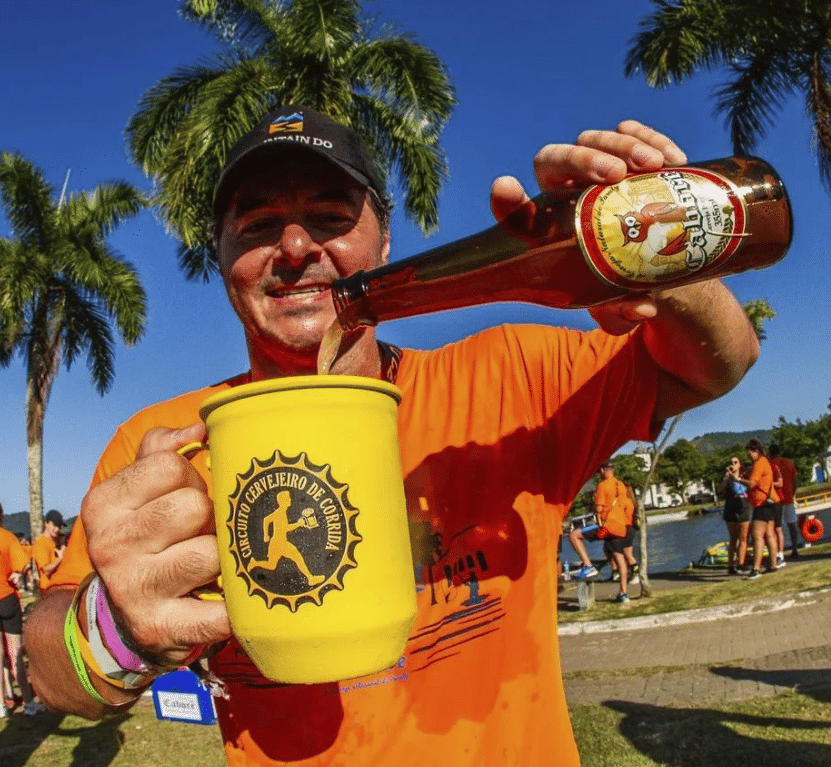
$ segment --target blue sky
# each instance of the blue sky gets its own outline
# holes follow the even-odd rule
[[[397,212],[393,219],[393,259],[455,239],[491,225],[487,191],[494,177],[511,173],[535,191],[531,158],[544,143],[572,141],[582,129],[611,127],[626,117],[638,118],[671,135],[693,160],[730,155],[729,138],[720,118],[714,118],[712,93],[722,77],[706,73],[663,91],[650,90],[642,79],[622,76],[624,56],[639,20],[653,8],[648,0],[593,0],[568,4],[523,0],[510,6],[488,0],[391,0],[366,3],[366,11],[415,35],[447,64],[460,102],[443,136],[452,175],[440,199],[440,231],[426,239]],[[100,0],[4,0],[0,10],[0,149],[19,151],[44,170],[58,192],[68,169],[70,192],[121,177],[147,190],[149,183],[127,160],[122,131],[144,90],[178,66],[191,64],[217,49],[212,39],[177,17],[175,0],[123,3]],[[242,334],[218,281],[208,285],[186,283],[176,264],[176,245],[149,211],[118,230],[111,243],[138,268],[149,297],[149,321],[145,339],[135,348],[118,347],[115,386],[103,399],[91,387],[83,361],[57,378],[45,423],[44,492],[46,505],[75,516],[99,455],[118,424],[145,405],[224,378],[247,368]],[[768,326],[761,359],[736,391],[685,416],[675,435],[688,438],[712,431],[769,428],[780,418],[812,420],[828,411],[828,241],[821,233],[829,218],[830,197],[820,186],[801,98],[795,96],[757,151],[783,175],[795,209],[795,238],[789,255],[772,269],[727,278],[740,301],[766,297],[779,314]],[[587,313],[557,311],[520,305],[494,305],[390,323],[379,335],[400,345],[432,348],[501,322],[530,321],[588,328],[593,324]],[[9,513],[27,510],[24,378],[20,362],[0,372],[1,502]],[[0,237],[9,233],[0,219]]]

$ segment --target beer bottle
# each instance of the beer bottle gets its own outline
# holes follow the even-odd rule
[[[769,163],[754,157],[731,157],[630,175],[615,185],[592,185],[582,190],[564,189],[544,193],[529,201],[491,229],[399,261],[337,280],[332,286],[334,304],[342,330],[410,316],[492,302],[525,302],[557,308],[585,308],[636,293],[644,293],[771,265],[784,256],[792,238],[792,215],[784,184]]]

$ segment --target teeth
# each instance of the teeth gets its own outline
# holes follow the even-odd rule
[[[279,298],[293,295],[314,294],[318,294],[326,291],[328,288],[320,286],[308,286],[310,287],[298,288],[290,288],[279,290],[270,290],[266,291],[268,296]]]

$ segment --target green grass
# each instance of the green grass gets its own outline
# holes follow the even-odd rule
[[[725,765],[752,765],[756,767],[827,767],[831,762],[831,690],[810,695],[791,693],[736,703],[713,703],[687,707],[673,707],[617,702],[596,706],[578,706],[570,709],[575,735],[583,767],[721,767]],[[218,727],[156,721],[150,701],[143,700],[129,714],[94,723],[74,717],[49,714],[29,718],[18,715],[0,722],[0,764],[6,767],[167,767],[174,764],[189,767],[225,767]]]
[[[831,762],[831,690],[809,695],[794,693],[734,703],[717,702],[693,707],[666,707],[625,702],[611,702],[597,706],[578,706],[570,709],[576,739],[583,767],[716,767],[739,765],[758,767],[827,767]]]
[[[559,623],[602,620],[667,613],[698,608],[726,605],[734,605],[742,601],[827,587],[831,584],[831,557],[814,562],[807,562],[796,567],[787,568],[751,581],[740,578],[733,578],[723,582],[697,585],[662,591],[655,591],[651,597],[638,597],[639,586],[630,587],[630,595],[636,597],[624,608],[611,602],[597,601],[591,609],[585,612],[559,612]],[[811,548],[812,556],[831,550],[831,543]]]
[[[23,716],[20,710],[9,718],[0,720],[0,766],[5,767],[127,767],[167,767],[172,764],[187,767],[225,767],[226,763],[218,727],[157,720],[150,698],[143,698],[130,712],[98,722],[92,722],[73,716],[49,713],[33,717]]]

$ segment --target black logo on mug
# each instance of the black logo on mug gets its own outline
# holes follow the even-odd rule
[[[262,462],[255,458],[246,472],[238,475],[235,489],[229,499],[227,526],[231,535],[231,550],[236,562],[238,575],[245,579],[250,595],[260,595],[269,607],[282,603],[294,612],[304,601],[320,605],[325,594],[334,589],[342,589],[345,571],[358,566],[353,553],[361,538],[356,529],[358,510],[349,503],[347,496],[348,485],[335,481],[328,464],[318,466],[310,463],[305,453],[292,458],[283,456],[278,449],[269,459]]]

